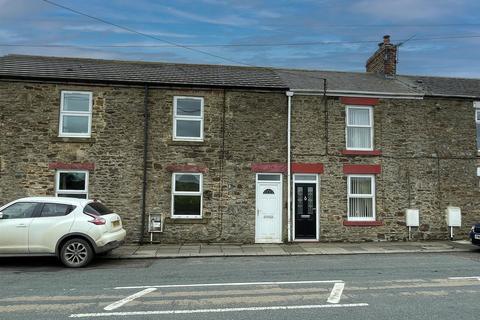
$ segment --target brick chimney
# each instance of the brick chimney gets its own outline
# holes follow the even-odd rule
[[[389,35],[385,35],[383,38],[383,42],[378,44],[379,47],[375,53],[367,60],[366,65],[366,71],[369,72],[385,75],[386,77],[390,77],[395,76],[396,72],[397,56],[397,45],[391,44]]]

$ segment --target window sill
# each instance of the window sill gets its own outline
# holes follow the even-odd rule
[[[173,140],[167,143],[170,146],[201,146],[205,144],[205,142],[203,141],[189,141],[177,140]]]
[[[96,139],[95,138],[87,137],[53,137],[52,139],[51,137],[51,142],[57,143],[55,142],[62,143],[95,143],[96,141]]]
[[[346,150],[341,150],[341,152],[343,155],[360,156],[358,155],[367,156],[378,156],[382,155],[382,151],[380,150],[373,150],[369,151],[359,150],[348,150],[344,149]]]
[[[344,226],[355,227],[369,227],[382,226],[384,225],[383,221],[348,221],[344,220],[343,223]]]
[[[176,218],[166,217],[165,219],[165,223],[168,224],[207,224],[208,222],[208,220],[204,218]]]

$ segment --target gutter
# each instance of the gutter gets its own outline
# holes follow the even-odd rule
[[[480,96],[468,95],[460,95],[444,94],[440,94],[437,93],[433,94],[426,94],[426,96],[430,97],[434,97],[451,98],[461,98],[476,99],[480,99]]]
[[[145,84],[144,89],[144,135],[143,158],[143,170],[142,193],[141,211],[140,240],[140,245],[144,244],[144,238],[146,215],[146,205],[147,183],[147,168],[148,146],[149,119],[148,100],[149,88],[148,84]]]
[[[398,99],[423,99],[425,95],[424,94],[410,93],[401,93],[385,92],[363,91],[336,90],[330,90],[306,89],[291,89],[295,94],[300,95],[311,95],[334,96],[342,96],[365,97],[370,97]]]
[[[269,92],[273,91],[282,92],[288,89],[286,86],[259,86],[215,84],[192,83],[176,82],[163,82],[147,81],[140,80],[136,81],[130,80],[100,79],[79,78],[61,77],[35,76],[9,75],[0,73],[0,81],[20,81],[18,82],[28,81],[45,83],[70,83],[92,85],[121,85],[131,87],[142,87],[145,85],[149,85],[149,87],[172,88],[172,87],[185,88],[202,88],[217,89],[221,90],[225,88],[233,90],[255,90]]]

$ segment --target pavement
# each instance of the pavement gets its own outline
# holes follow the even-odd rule
[[[376,254],[421,253],[445,253],[478,251],[480,247],[474,246],[469,242],[464,240],[458,241],[435,241],[421,242],[417,241],[407,242],[376,242],[354,243],[303,243],[281,244],[182,244],[175,245],[169,244],[125,245],[114,250],[104,257],[108,259],[142,259],[165,258],[210,257],[249,256],[290,256],[313,255],[343,255]]]

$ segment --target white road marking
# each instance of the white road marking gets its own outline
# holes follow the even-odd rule
[[[476,280],[480,281],[480,276],[471,276],[469,277],[450,277],[447,279],[452,280]]]
[[[140,286],[136,286],[116,287],[113,289],[134,289],[157,288],[170,288],[193,287],[205,287],[228,286],[239,286],[262,285],[273,285],[296,284],[308,284],[331,283],[343,283],[342,280],[321,280],[317,281],[296,281],[274,282],[257,282],[235,283],[218,283],[196,284],[190,284],[168,285],[158,285]]]
[[[142,296],[157,290],[156,288],[148,288],[146,289],[141,291],[113,303],[105,307],[104,310],[109,311],[116,309]]]
[[[143,311],[123,312],[90,313],[80,314],[71,314],[69,318],[106,317],[131,316],[157,315],[174,314],[185,314],[208,313],[242,312],[243,311],[256,311],[279,310],[313,309],[332,308],[341,308],[362,307],[369,306],[368,303],[356,303],[354,304],[339,304],[317,305],[304,305],[282,306],[258,307],[225,308],[211,309],[176,310]]]
[[[335,283],[330,295],[327,301],[328,303],[337,304],[339,303],[344,289],[345,283]]]

